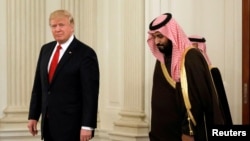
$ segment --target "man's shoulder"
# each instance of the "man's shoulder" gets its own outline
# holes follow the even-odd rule
[[[200,64],[207,64],[207,63],[204,57],[200,51],[196,48],[191,48],[189,49],[184,53],[182,59],[182,63],[183,61],[185,62],[185,66],[203,66],[201,65],[197,65]]]
[[[74,38],[71,44],[75,49],[75,51],[76,49],[79,54],[83,54],[91,52],[96,53],[94,49],[90,46],[84,42],[76,38]]]
[[[75,45],[81,47],[91,48],[88,44],[75,37],[74,38],[71,43],[73,45]]]
[[[190,47],[186,48],[186,54],[201,54],[198,48],[193,47]]]
[[[199,51],[200,50],[194,47],[190,47],[188,48],[187,48],[184,55],[186,59],[191,58],[198,58],[203,57],[202,53]]]
[[[51,41],[42,45],[44,46],[42,47],[51,46],[55,46],[57,42],[55,41]]]

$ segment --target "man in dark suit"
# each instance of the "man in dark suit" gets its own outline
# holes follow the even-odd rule
[[[64,10],[57,10],[50,14],[49,22],[53,36],[55,40],[42,46],[38,60],[32,92],[29,111],[28,122],[28,127],[30,132],[33,136],[37,134],[37,123],[41,114],[41,139],[48,141],[87,141],[93,138],[97,122],[98,97],[99,91],[99,68],[97,56],[94,50],[87,45],[78,40],[74,35],[74,19],[68,11]],[[60,46],[58,51],[56,46]]]

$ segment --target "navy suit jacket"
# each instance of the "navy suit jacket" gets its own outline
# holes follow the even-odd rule
[[[61,141],[66,141],[71,140],[77,136],[79,139],[81,126],[96,128],[97,120],[99,85],[99,69],[97,56],[94,50],[74,37],[73,40],[65,52],[57,66],[51,83],[49,83],[48,76],[48,67],[50,58],[54,48],[56,45],[56,41],[48,43],[42,46],[38,60],[32,92],[29,113],[29,119],[39,120],[41,114],[41,127],[42,137],[43,139],[44,127],[44,123],[45,115],[48,115],[51,133],[57,139]]]

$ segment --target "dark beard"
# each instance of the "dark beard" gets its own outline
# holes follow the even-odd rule
[[[160,47],[163,45],[157,44],[157,46],[160,52],[164,54],[166,56],[168,56],[172,54],[172,43],[170,39],[167,44],[163,47]]]

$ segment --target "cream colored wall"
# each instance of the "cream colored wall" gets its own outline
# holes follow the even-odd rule
[[[78,38],[93,47],[96,51],[98,55],[100,66],[101,80],[98,119],[98,127],[95,140],[101,141],[120,140],[133,140],[148,141],[147,136],[150,125],[150,99],[152,83],[152,75],[155,60],[151,54],[146,43],[148,26],[149,22],[161,13],[170,12],[188,34],[197,34],[205,36],[207,40],[207,49],[212,63],[220,68],[228,96],[228,98],[233,117],[234,123],[241,124],[241,5],[241,1],[237,0],[212,0],[208,1],[192,0],[188,1],[178,0],[107,0],[103,1],[95,0],[47,0],[43,1],[23,0],[0,0],[0,32],[2,30],[0,46],[0,141],[16,141],[16,138],[27,141],[35,139],[28,134],[26,126],[27,120],[27,115],[31,89],[36,62],[40,47],[44,43],[53,40],[48,24],[48,17],[51,12],[59,8],[64,8],[70,11],[74,15],[76,22],[76,28],[75,33]],[[35,140],[40,140],[38,136]]]

